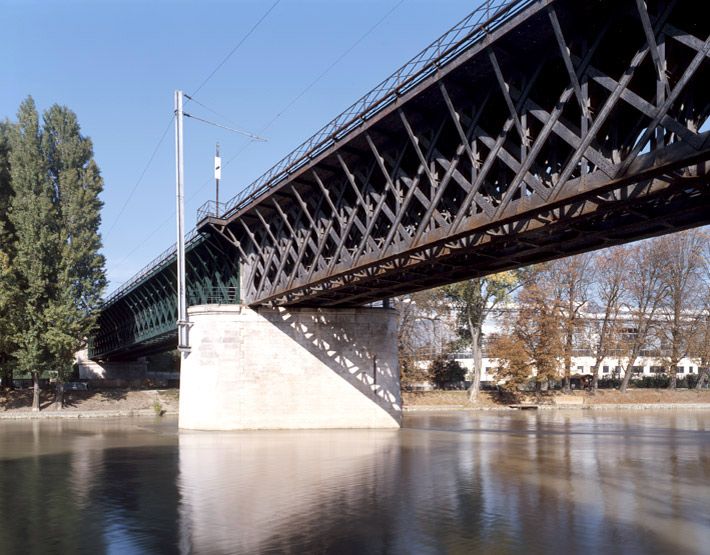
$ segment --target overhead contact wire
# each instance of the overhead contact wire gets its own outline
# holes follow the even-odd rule
[[[376,29],[397,9],[403,4],[405,0],[400,0],[388,11],[335,60],[269,121],[256,133],[261,134],[268,130],[276,121],[304,96],[334,68],[338,64],[346,57]],[[246,150],[252,141],[249,141],[232,157],[222,166],[225,167],[234,160]]]
[[[253,33],[275,8],[279,4],[281,0],[276,0],[268,9],[241,39],[236,45],[189,96],[193,97],[206,85],[217,72],[231,57]]]
[[[132,188],[129,194],[112,224],[104,236],[104,238],[109,236],[121,217],[146,174],[156,156],[172,125],[175,115],[173,114],[170,119],[158,142],[153,150],[149,159],[142,171],[138,179]]]

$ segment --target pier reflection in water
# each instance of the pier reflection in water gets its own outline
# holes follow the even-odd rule
[[[213,433],[177,432],[174,421],[127,420],[92,422],[0,422],[0,553],[101,552],[132,553],[514,553],[704,553],[710,545],[710,411],[626,412],[482,413],[435,413],[407,415],[402,431],[348,430]]]

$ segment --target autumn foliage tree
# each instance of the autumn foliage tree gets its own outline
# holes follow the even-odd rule
[[[483,325],[488,315],[508,299],[512,292],[518,288],[523,280],[523,271],[519,272],[504,272],[485,277],[472,279],[447,286],[443,288],[444,295],[456,312],[457,318],[458,335],[462,343],[471,349],[473,356],[473,378],[469,391],[469,400],[474,402],[479,394],[482,366]]]
[[[522,382],[523,376],[533,374],[538,392],[551,381],[558,379],[560,364],[563,357],[563,343],[559,303],[555,302],[554,291],[550,284],[549,275],[552,267],[548,265],[540,265],[533,270],[518,294],[517,301],[518,309],[513,321],[507,328],[506,332],[497,338],[491,345],[491,356],[499,360],[498,378],[510,380],[513,386]]]
[[[508,391],[516,391],[527,382],[533,374],[533,363],[523,342],[512,330],[506,330],[505,332],[496,336],[490,341],[489,348],[491,353],[497,360],[496,377],[500,383],[500,387]]]
[[[670,377],[669,388],[675,389],[677,381],[677,369],[681,360],[687,356],[696,341],[694,336],[700,331],[705,308],[703,302],[707,285],[703,280],[704,261],[703,250],[708,241],[708,235],[701,230],[696,229],[677,233],[657,239],[657,256],[661,257],[663,268],[662,279],[665,290],[658,313],[658,335],[667,348],[664,358],[667,373]]]

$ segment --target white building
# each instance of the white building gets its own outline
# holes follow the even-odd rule
[[[592,348],[596,341],[596,330],[603,319],[603,314],[583,313],[581,326],[574,339],[575,345],[572,358],[572,375],[592,375],[595,369]],[[660,334],[651,333],[638,358],[632,363],[633,379],[663,375],[668,364],[669,347],[659,338]],[[514,306],[497,311],[486,319],[483,329],[484,343],[481,382],[497,383],[496,371],[500,364],[499,360],[489,355],[485,346],[485,340],[500,334],[506,326],[508,320],[517,318],[517,310]],[[611,351],[612,355],[603,359],[598,372],[598,378],[622,378],[627,364],[624,349],[619,348]],[[455,314],[445,318],[438,318],[440,322],[431,354],[420,359],[419,365],[423,368],[428,367],[431,357],[444,351],[440,337],[453,337],[455,328]],[[681,379],[689,375],[698,374],[701,363],[699,358],[688,356],[682,358],[677,366],[677,378]],[[471,352],[451,352],[449,356],[457,361],[468,370],[467,379],[472,379],[473,359]],[[636,332],[629,316],[627,312],[620,317],[619,337],[631,340]],[[563,366],[560,362],[560,376],[563,376]]]

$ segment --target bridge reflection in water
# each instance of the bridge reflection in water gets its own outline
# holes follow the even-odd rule
[[[710,539],[710,510],[706,502],[710,487],[706,481],[708,438],[703,435],[710,413],[628,413],[557,412],[539,415],[466,413],[409,415],[402,431],[300,431],[217,433],[181,432],[179,442],[180,535],[184,552],[251,553],[582,553],[699,553]]]
[[[423,413],[406,415],[402,431],[370,430],[177,433],[174,420],[49,420],[0,423],[0,553],[313,553],[563,553],[703,553],[710,544],[710,435],[710,410],[670,411],[564,411],[539,413]]]

